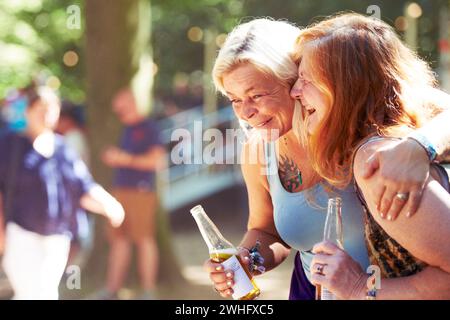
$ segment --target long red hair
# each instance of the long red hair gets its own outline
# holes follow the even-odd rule
[[[362,140],[371,135],[392,136],[402,137],[409,130],[422,126],[430,116],[430,112],[419,99],[422,93],[435,86],[435,78],[428,65],[403,44],[393,29],[387,24],[379,20],[352,13],[346,13],[327,19],[302,31],[298,39],[294,58],[299,62],[303,58],[308,65],[314,84],[329,97],[330,106],[329,111],[313,135],[307,137],[307,145],[313,166],[318,174],[337,187],[345,187],[352,180],[351,164],[354,149]],[[299,129],[302,136],[306,137],[305,126],[293,124]]]

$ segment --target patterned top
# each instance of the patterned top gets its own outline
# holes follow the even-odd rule
[[[421,260],[416,258],[403,247],[384,230],[375,220],[369,210],[366,202],[359,187],[355,180],[354,186],[365,212],[365,239],[371,264],[376,265],[380,268],[382,278],[393,278],[409,276],[417,273],[423,270],[427,265]],[[445,170],[437,164],[433,164],[436,168],[445,184],[445,189],[449,191],[448,176]],[[356,151],[364,145],[373,141],[383,139],[382,137],[372,137],[358,147]]]

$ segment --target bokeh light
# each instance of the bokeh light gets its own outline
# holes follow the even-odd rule
[[[223,34],[219,34],[216,38],[216,43],[218,47],[222,47],[226,39],[227,35],[228,34],[221,33]]]
[[[421,14],[423,13],[422,9],[419,4],[415,3],[412,3],[408,5],[407,9],[407,13],[410,17],[414,18],[418,18],[423,15]]]
[[[187,35],[190,41],[195,42],[200,42],[203,38],[203,33],[202,29],[196,26],[192,26],[188,31]]]
[[[68,51],[64,54],[63,59],[63,61],[66,66],[71,67],[76,66],[79,60],[78,54],[74,51]]]
[[[177,72],[174,77],[173,82],[174,87],[185,87],[188,85],[189,81],[189,75],[188,75],[185,73],[181,72]]]
[[[35,19],[35,23],[36,27],[42,29],[48,26],[50,18],[49,19],[49,14],[45,13],[40,13],[42,14],[37,15]]]
[[[54,90],[58,90],[60,88],[61,84],[61,83],[58,77],[54,76],[51,76],[47,79],[46,84],[47,86]]]
[[[406,31],[408,27],[408,23],[407,19],[403,16],[400,16],[396,18],[395,23],[395,28],[399,31]]]

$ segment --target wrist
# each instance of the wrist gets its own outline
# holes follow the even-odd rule
[[[409,139],[414,141],[420,145],[425,151],[430,162],[433,162],[437,157],[438,156],[436,147],[430,139],[425,135],[416,130],[416,131],[411,132],[405,139]]]
[[[122,157],[122,161],[121,161],[122,166],[126,167],[130,167],[132,165],[133,159],[133,155],[129,153],[125,152],[123,152]]]
[[[255,244],[252,248],[243,247],[241,246],[237,248],[243,250],[247,252],[249,260],[249,270],[252,274],[256,275],[257,274],[261,274],[265,272],[264,261],[264,259],[261,254],[259,250],[261,244],[259,240],[257,240]]]
[[[362,272],[359,277],[357,281],[355,283],[352,291],[350,295],[350,300],[365,300],[367,295],[367,281],[369,277],[368,275],[363,272]]]

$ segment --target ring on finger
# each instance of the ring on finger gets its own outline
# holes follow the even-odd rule
[[[405,202],[403,201],[407,201],[409,197],[409,193],[405,192],[407,193],[397,193],[395,197],[399,200]]]
[[[314,265],[316,273],[324,275],[323,274],[325,273],[323,273],[325,265],[321,264],[315,264],[315,267]]]

